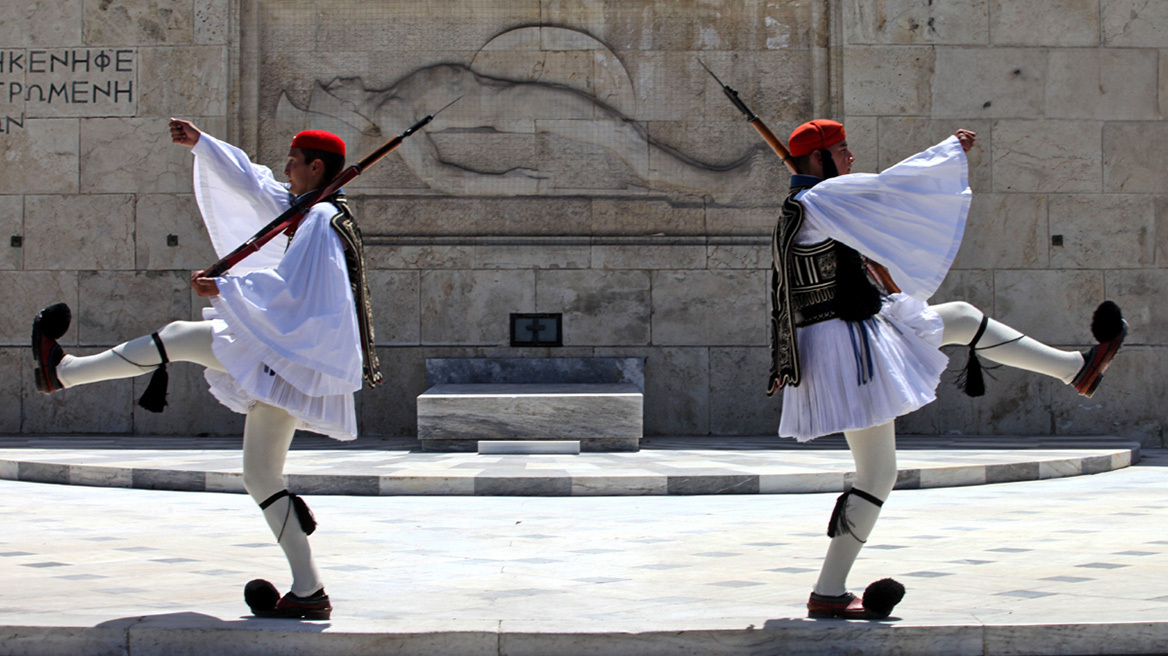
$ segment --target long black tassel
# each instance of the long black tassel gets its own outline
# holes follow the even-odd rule
[[[968,345],[968,356],[967,363],[957,379],[956,385],[970,397],[979,397],[985,394],[985,385],[982,366],[976,352],[976,346],[988,325],[988,317],[983,314],[979,327],[974,337]]]
[[[995,369],[999,367],[983,367],[977,354],[977,350],[987,350],[1022,340],[1026,335],[1020,335],[1015,338],[1000,343],[982,347],[977,346],[988,325],[989,318],[983,314],[979,328],[974,337],[968,345],[968,359],[966,365],[957,378],[956,385],[971,397],[979,397],[984,395],[986,390],[984,378],[988,369]]]
[[[299,524],[306,535],[311,535],[317,527],[317,523],[313,514],[302,498],[284,489],[272,495],[259,504],[260,510],[265,510],[279,499],[285,497],[289,497],[290,502],[283,526],[277,538],[277,543],[281,539],[289,517],[294,508]]]
[[[290,496],[297,515],[298,520],[302,529],[306,535],[311,535],[317,527],[317,523],[313,514],[305,502],[300,496],[292,494]]]
[[[832,513],[827,531],[827,536],[833,538],[842,533],[846,533],[862,543],[866,542],[854,534],[854,526],[847,516],[847,505],[848,497],[853,494],[879,507],[883,506],[883,501],[868,493],[853,487],[839,496]]]
[[[161,363],[154,372],[146,389],[138,402],[139,406],[153,413],[162,413],[167,404],[167,398],[169,378],[166,365],[169,361],[166,351],[157,332],[151,335],[161,358]]]

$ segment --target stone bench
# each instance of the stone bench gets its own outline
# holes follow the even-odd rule
[[[418,437],[425,451],[476,451],[479,441],[514,440],[579,440],[581,451],[637,451],[643,432],[643,358],[453,358],[427,360],[427,390],[417,398]]]

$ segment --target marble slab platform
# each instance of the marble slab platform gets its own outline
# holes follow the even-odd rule
[[[418,437],[423,449],[434,451],[474,451],[481,440],[580,440],[582,451],[636,451],[643,431],[643,393],[636,385],[628,383],[484,384],[438,384],[426,390],[417,400]]]
[[[428,388],[442,384],[477,384],[490,383],[513,384],[557,383],[592,384],[626,383],[636,386],[640,391],[644,392],[644,357],[624,357],[516,358],[426,358],[426,384]]]

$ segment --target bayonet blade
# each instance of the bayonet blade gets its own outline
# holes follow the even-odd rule
[[[436,116],[449,107],[457,102],[461,99],[462,95],[461,95],[448,103],[440,109],[430,115],[430,118],[436,117]]]
[[[726,87],[726,86],[710,68],[704,64],[700,57],[696,59],[702,67],[713,77],[720,86]]]

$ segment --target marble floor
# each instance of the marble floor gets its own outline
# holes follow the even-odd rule
[[[1168,643],[1168,452],[1146,449],[1139,465],[1093,475],[966,487],[901,490],[893,494],[850,579],[857,591],[874,579],[892,575],[909,591],[889,622],[807,621],[803,607],[828,541],[823,533],[835,494],[648,496],[629,497],[319,496],[309,499],[321,525],[311,540],[336,611],[328,623],[249,619],[242,597],[243,583],[256,576],[270,579],[283,590],[288,584],[287,565],[254,504],[244,495],[110,488],[0,481],[0,566],[6,577],[0,592],[0,654],[588,654],[1160,654]]]

